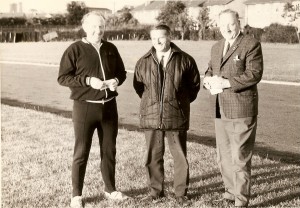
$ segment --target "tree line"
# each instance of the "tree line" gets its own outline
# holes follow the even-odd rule
[[[209,12],[207,6],[200,7],[198,16],[196,22],[188,15],[186,3],[179,1],[168,1],[161,9],[156,19],[159,22],[167,24],[171,29],[175,39],[204,40],[216,40],[221,38],[218,28],[210,27]],[[14,18],[0,18],[0,26],[67,26],[77,26],[81,25],[81,20],[84,14],[88,13],[89,11],[84,2],[77,1],[73,1],[67,4],[67,14],[57,14],[47,18],[39,18],[35,17],[29,18],[22,17]],[[124,7],[115,14],[106,17],[106,25],[111,36],[118,35],[118,37],[123,37],[131,29],[139,29],[142,31],[136,32],[138,37],[142,37],[141,39],[148,39],[145,30],[149,30],[149,26],[142,25],[132,16],[130,8]],[[246,32],[251,34],[260,40],[266,40],[266,42],[272,42],[277,39],[280,40],[284,37],[288,37],[287,42],[294,43],[295,41],[299,41],[299,32],[294,26],[281,26],[278,31],[272,29],[280,27],[272,25],[263,29],[256,28],[252,28],[247,25],[245,29]],[[285,18],[294,21],[297,19],[296,12],[291,3],[286,3],[283,16]],[[291,34],[291,27],[294,27],[295,34]],[[261,39],[263,32],[265,32],[263,38]],[[269,35],[268,31],[272,31]]]

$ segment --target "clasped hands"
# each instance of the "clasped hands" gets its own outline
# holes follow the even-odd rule
[[[103,90],[107,88],[108,88],[112,91],[115,91],[117,89],[118,85],[118,83],[116,79],[111,79],[103,81],[98,78],[94,77],[88,77],[89,79],[89,83],[87,80],[88,85],[89,85],[93,88],[99,90]]]
[[[209,76],[205,77],[203,81],[203,84],[206,89],[210,90],[211,94],[217,94],[223,92],[224,87],[225,88],[229,88],[230,86],[230,81],[229,83],[228,79],[223,78],[216,75],[215,75],[211,77]]]

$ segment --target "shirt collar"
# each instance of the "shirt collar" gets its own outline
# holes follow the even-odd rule
[[[231,47],[239,35],[240,35],[241,31],[239,31],[235,38],[231,40],[225,40],[227,41],[225,42],[230,44],[230,48]],[[225,43],[225,45],[226,45],[226,44]]]
[[[168,59],[170,55],[171,51],[171,46],[168,51],[164,52],[156,52],[158,60],[160,60],[163,55],[165,59]]]
[[[101,46],[103,43],[101,40],[100,44],[94,44],[90,42],[85,38],[87,37],[83,37],[82,40],[84,43],[90,44],[94,47],[99,50]]]

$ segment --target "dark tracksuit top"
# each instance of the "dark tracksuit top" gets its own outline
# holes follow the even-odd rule
[[[102,40],[99,52],[93,46],[84,39],[83,39],[70,45],[63,54],[60,64],[58,79],[57,80],[60,85],[69,87],[71,91],[70,99],[83,101],[86,100],[105,100],[119,95],[116,91],[110,91],[109,89],[101,90],[96,90],[86,84],[86,77],[96,77],[103,81],[110,79],[117,78],[120,86],[125,81],[126,77],[126,73],[124,65],[117,48],[112,43]]]

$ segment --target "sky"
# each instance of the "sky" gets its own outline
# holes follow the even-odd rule
[[[72,0],[0,0],[0,12],[9,12],[10,8],[10,4],[15,3],[19,4],[19,2],[23,2],[22,3],[23,12],[30,12],[31,9],[35,9],[40,12],[53,13],[62,12],[66,12],[66,4]],[[81,0],[85,2],[87,6],[96,7],[107,8],[112,10],[113,12],[118,10],[124,7],[125,6],[136,6],[144,3],[147,0]]]

